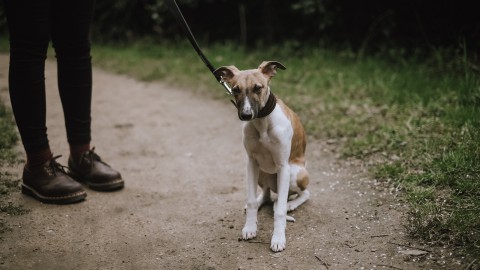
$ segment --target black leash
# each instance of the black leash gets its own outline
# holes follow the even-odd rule
[[[204,63],[210,71],[215,77],[218,82],[225,88],[227,94],[232,95],[232,91],[229,85],[225,82],[221,76],[219,77],[215,76],[214,72],[215,68],[208,60],[199,47],[190,29],[179,8],[175,0],[165,0],[167,5],[179,24],[180,24],[184,33],[187,37],[193,47]]]

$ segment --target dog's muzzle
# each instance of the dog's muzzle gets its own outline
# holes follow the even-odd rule
[[[248,121],[252,120],[256,117],[258,110],[257,106],[254,104],[252,104],[248,98],[245,98],[244,100],[237,102],[237,104],[238,116],[241,121]]]
[[[249,121],[254,119],[256,115],[255,111],[252,108],[251,110],[247,112],[240,109],[238,111],[238,116],[241,121]]]
[[[253,114],[249,114],[239,113],[239,119],[242,121],[249,121],[254,119],[255,117],[256,116],[252,113]]]

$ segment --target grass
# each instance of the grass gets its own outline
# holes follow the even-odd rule
[[[17,142],[18,137],[15,131],[15,124],[11,112],[7,110],[0,98],[0,170],[0,234],[10,230],[6,218],[7,216],[20,215],[30,212],[23,205],[11,202],[9,199],[9,195],[13,192],[19,192],[19,180],[17,180],[15,176],[3,170],[19,161],[17,155],[13,149]]]
[[[13,175],[7,172],[6,168],[18,162],[18,158],[17,153],[13,150],[18,141],[18,136],[15,130],[15,123],[11,112],[5,105],[4,101],[0,97],[0,177],[0,234],[10,230],[6,216],[12,216],[21,215],[30,211],[26,208],[23,205],[11,202],[8,196],[14,192],[19,192],[19,180]],[[0,52],[6,52],[8,47],[6,40],[0,38]],[[6,80],[6,76],[2,76],[1,78]]]
[[[246,50],[231,43],[206,45],[203,50],[215,67],[234,64],[241,69],[257,67],[262,60],[280,60],[288,69],[279,73],[272,82],[272,89],[299,113],[310,135],[320,139],[327,139],[341,149],[343,157],[360,159],[371,164],[371,173],[378,181],[387,181],[402,188],[411,207],[406,227],[411,235],[421,238],[430,243],[462,247],[466,254],[473,257],[480,256],[480,85],[478,70],[471,62],[462,47],[432,51],[428,56],[404,56],[403,50],[393,50],[362,58],[349,51],[337,51],[311,47],[300,48],[294,43],[258,50]],[[208,93],[217,98],[222,98],[222,88],[218,85],[190,46],[186,42],[158,44],[148,41],[125,45],[97,45],[93,52],[95,64],[119,73],[127,74],[142,80],[162,80],[172,84]]]
[[[12,117],[11,112],[7,111],[7,110],[0,98],[0,135],[1,133],[0,140],[0,160],[9,163],[15,160],[16,156],[12,149],[16,143],[18,138],[15,129],[15,123]]]

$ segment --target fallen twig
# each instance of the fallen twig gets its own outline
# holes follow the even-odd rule
[[[471,266],[475,265],[474,264],[477,260],[478,259],[474,259],[465,269],[465,270],[469,270]]]
[[[385,237],[390,235],[388,234],[383,234],[379,235],[375,235],[369,236],[372,238],[381,237]]]
[[[346,242],[343,244],[350,248],[356,247],[358,245],[356,244],[351,244],[347,242]]]
[[[317,259],[318,260],[323,264],[321,265],[324,265],[328,270],[330,265],[326,262],[321,259],[321,258],[316,255],[315,256]]]
[[[403,270],[402,268],[397,267],[389,265],[379,264],[377,264],[377,266],[390,267],[388,268]]]
[[[238,240],[238,242],[242,242],[253,243],[268,244],[271,244],[269,243],[257,240],[244,240],[243,238],[239,237]]]
[[[406,247],[414,249],[426,251],[430,253],[432,253],[432,251],[430,250],[417,247],[415,247],[403,244],[391,242],[386,242],[394,245]]]

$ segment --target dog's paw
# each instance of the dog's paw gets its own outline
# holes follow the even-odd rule
[[[286,215],[288,216],[286,216],[286,221],[289,222],[296,222],[295,218],[291,216]]]
[[[283,234],[275,234],[275,232],[273,236],[272,237],[270,249],[275,252],[280,252],[286,249],[286,242],[285,235]]]
[[[289,201],[287,204],[287,212],[290,212],[294,210],[299,206],[297,201],[293,200],[295,201]]]
[[[257,227],[256,225],[245,225],[243,229],[242,230],[242,236],[244,240],[246,240],[251,239],[256,237]]]

